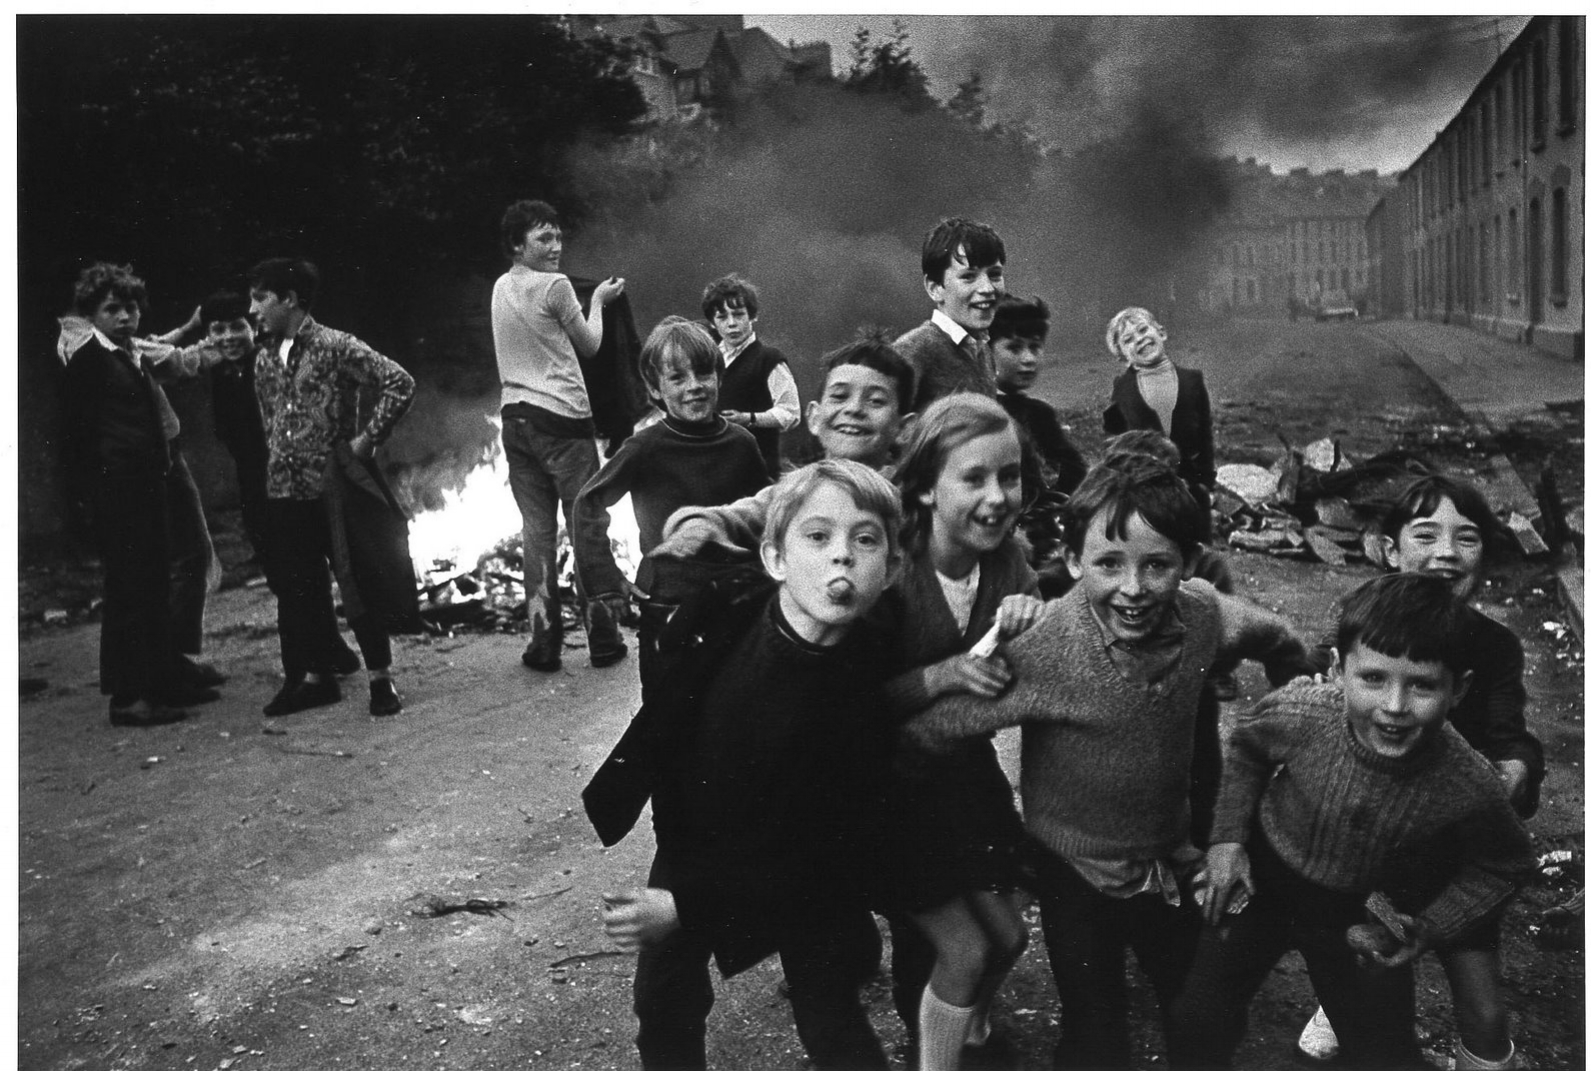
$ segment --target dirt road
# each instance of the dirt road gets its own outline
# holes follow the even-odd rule
[[[267,723],[258,712],[277,686],[273,604],[262,586],[225,589],[212,602],[205,655],[233,676],[222,699],[185,724],[151,730],[112,729],[96,687],[96,626],[24,627],[19,672],[36,690],[19,705],[18,1066],[37,1069],[574,1068],[634,1068],[629,992],[634,960],[612,952],[596,924],[600,891],[641,880],[650,838],[603,851],[579,811],[578,791],[632,713],[638,693],[633,660],[597,672],[572,648],[561,674],[534,676],[517,663],[522,638],[494,633],[398,640],[396,663],[408,710],[396,720],[369,719],[361,677],[348,678],[342,705]],[[1418,370],[1368,325],[1248,324],[1173,341],[1173,354],[1205,369],[1216,397],[1221,461],[1274,458],[1278,428],[1297,444],[1331,433],[1361,455],[1446,427],[1431,443],[1452,463],[1478,465],[1487,444],[1465,448],[1461,418]],[[1526,641],[1533,727],[1546,743],[1550,768],[1542,813],[1531,825],[1541,849],[1583,846],[1583,669],[1543,628],[1559,614],[1542,568],[1518,564],[1495,576],[1481,603]],[[1540,948],[1528,929],[1559,889],[1531,888],[1506,924],[1508,978],[1519,1046],[1540,1068],[1584,1066],[1581,954]],[[723,986],[712,1026],[715,1067],[793,1069],[804,1065],[771,963]],[[1318,633],[1335,596],[1372,574],[1366,565],[1337,568],[1237,553],[1231,558],[1244,592]],[[1035,924],[1034,940],[996,1014],[1029,1067],[1046,1067],[1057,1011]],[[1286,1067],[1290,1041],[1313,1007],[1299,963],[1287,961],[1257,1002],[1241,1068]],[[1059,347],[1039,389],[1066,411],[1087,453],[1113,368],[1101,357]],[[1446,1053],[1452,1027],[1439,968],[1421,971],[1422,1018],[1437,1052]],[[1524,467],[1554,454],[1580,456],[1563,441],[1584,432],[1555,426],[1521,437]],[[892,1045],[904,1037],[881,983],[869,990],[876,1026]],[[473,899],[509,902],[492,914],[435,911]],[[1156,1060],[1157,1031],[1147,1026],[1140,1035],[1143,1067]],[[1140,1020],[1150,1022],[1152,998],[1139,986]],[[1249,696],[1263,685],[1258,670],[1243,671]]]

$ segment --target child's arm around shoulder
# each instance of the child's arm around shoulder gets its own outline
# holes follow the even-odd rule
[[[662,542],[652,551],[652,555],[687,559],[695,556],[708,544],[716,544],[729,550],[736,556],[754,556],[760,543],[777,485],[769,485],[750,495],[722,506],[685,506],[675,511],[664,524]]]
[[[1287,619],[1242,597],[1221,593],[1204,581],[1190,579],[1184,586],[1202,590],[1214,598],[1220,621],[1219,656],[1233,656],[1262,662],[1271,685],[1280,685],[1296,677],[1308,677],[1318,671],[1306,644]]]
[[[1341,692],[1335,685],[1296,680],[1262,698],[1236,718],[1222,749],[1221,779],[1213,817],[1211,842],[1246,843],[1259,802],[1275,769],[1284,763],[1307,734],[1318,728],[1323,720],[1341,718]]]

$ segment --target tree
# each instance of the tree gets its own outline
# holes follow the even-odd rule
[[[859,27],[851,46],[852,65],[844,82],[845,87],[858,92],[889,95],[898,99],[904,108],[913,111],[937,108],[938,103],[928,90],[928,79],[911,52],[907,27],[903,20],[895,19],[890,34],[876,44],[866,27]]]

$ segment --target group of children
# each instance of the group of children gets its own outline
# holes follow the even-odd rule
[[[817,1067],[888,1067],[858,996],[882,957],[874,912],[889,920],[895,1001],[922,1071],[959,1067],[969,1047],[998,1048],[989,1007],[1027,942],[1019,889],[1035,895],[1062,1009],[1056,1067],[1129,1067],[1127,948],[1156,988],[1172,1067],[1227,1067],[1244,1032],[1247,1005],[1283,951],[1302,950],[1335,1040],[1344,1066],[1418,1066],[1410,963],[1428,948],[1441,954],[1453,988],[1461,1069],[1514,1066],[1498,975],[1498,916],[1532,862],[1519,815],[1530,813],[1542,774],[1540,747],[1523,727],[1522,663],[1498,657],[1519,642],[1468,605],[1495,522],[1472,487],[1436,476],[1412,486],[1384,525],[1393,575],[1365,583],[1346,600],[1327,651],[1306,644],[1282,618],[1231,594],[1209,539],[1208,470],[1208,403],[1201,380],[1166,372],[1165,333],[1145,310],[1127,310],[1111,324],[1111,347],[1131,364],[1115,402],[1135,397],[1158,432],[1184,429],[1178,406],[1204,410],[1188,450],[1145,430],[1119,435],[1091,470],[1063,449],[1041,457],[1040,471],[1077,473],[1062,511],[1064,594],[1048,599],[1016,528],[1038,445],[1021,400],[1043,332],[998,335],[999,309],[1042,323],[1042,302],[1002,303],[1004,248],[989,228],[949,219],[929,233],[922,260],[935,317],[896,343],[864,336],[825,356],[823,389],[805,415],[825,458],[732,501],[731,479],[756,483],[752,445],[727,433],[709,398],[722,354],[699,327],[666,320],[647,343],[648,383],[669,414],[654,435],[659,459],[709,440],[723,444],[718,495],[681,503],[658,524],[664,483],[640,447],[590,484],[575,518],[579,546],[623,487],[635,497],[649,573],[641,710],[585,792],[586,809],[605,844],[625,837],[650,801],[658,850],[645,886],[604,895],[603,925],[620,948],[640,952],[634,990],[643,1068],[705,1068],[712,960],[726,978],[778,952],[799,1036]],[[1261,661],[1276,692],[1246,713],[1220,751],[1208,682],[1241,658]],[[1020,814],[991,742],[997,729],[1021,726]],[[593,568],[586,586],[599,594],[631,590]]]

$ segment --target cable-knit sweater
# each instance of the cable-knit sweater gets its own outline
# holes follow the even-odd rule
[[[1131,682],[1115,664],[1081,585],[1047,605],[1038,623],[1002,648],[1015,677],[1005,694],[993,700],[960,695],[943,698],[907,725],[907,734],[926,745],[1020,724],[1023,730],[1021,784],[1025,825],[1045,846],[1065,857],[1131,860],[1167,858],[1188,836],[1188,795],[1195,715],[1205,676],[1218,655],[1264,660],[1271,675],[1285,680],[1304,657],[1304,647],[1282,619],[1240,599],[1220,594],[1202,580],[1189,580],[1180,585],[1173,608],[1186,629],[1180,652],[1165,675],[1149,685]]]
[[[1396,759],[1378,755],[1356,738],[1347,719],[1341,687],[1297,681],[1263,699],[1235,725],[1227,746],[1211,842],[1246,842],[1256,813],[1264,835],[1283,863],[1308,880],[1332,890],[1359,895],[1382,889],[1404,910],[1415,906],[1439,943],[1452,938],[1510,897],[1533,864],[1529,841],[1490,764],[1447,723],[1412,755]]]

